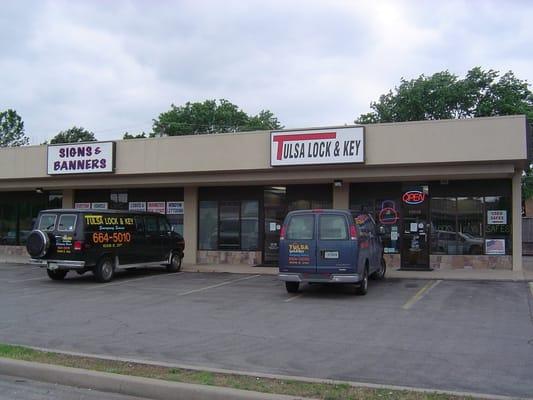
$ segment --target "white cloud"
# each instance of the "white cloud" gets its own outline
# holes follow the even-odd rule
[[[400,77],[410,78],[447,69],[461,76],[473,66],[515,71],[519,78],[531,80],[533,61],[528,48],[533,39],[529,24],[533,16],[533,7],[529,2],[463,1],[436,2],[432,1],[207,1],[116,1],[67,2],[63,1],[8,3],[0,20],[0,42],[4,50],[0,55],[2,108],[14,107],[21,114],[33,143],[38,143],[73,125],[81,125],[96,132],[99,139],[120,138],[125,131],[136,132],[151,129],[151,120],[174,104],[213,98],[226,98],[251,113],[270,108],[287,127],[350,123],[360,114],[369,110],[368,104],[399,83]]]

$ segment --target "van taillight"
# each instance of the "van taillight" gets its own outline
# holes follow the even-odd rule
[[[351,225],[350,228],[350,239],[352,240],[356,240],[357,238],[357,230],[355,225]]]
[[[75,241],[74,244],[74,250],[77,251],[81,251],[83,248],[84,242],[82,241]]]
[[[284,240],[285,238],[286,231],[286,227],[287,226],[283,225],[280,232],[280,240]]]

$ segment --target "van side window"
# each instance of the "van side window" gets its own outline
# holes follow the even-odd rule
[[[171,227],[166,218],[162,217],[159,217],[159,228],[161,233],[167,233],[171,231]]]
[[[146,232],[149,232],[154,233],[159,231],[158,222],[158,220],[156,216],[146,216],[144,217]]]
[[[54,230],[57,216],[53,214],[44,214],[42,215],[41,215],[38,227],[39,230],[46,231],[52,231]]]
[[[72,214],[64,214],[59,217],[58,230],[59,231],[68,231],[66,232],[74,231],[76,223],[76,215]]]
[[[143,217],[141,216],[136,216],[134,217],[136,229],[137,232],[144,232],[144,224]]]
[[[314,215],[295,215],[290,219],[287,230],[287,239],[294,240],[308,240],[313,239],[314,221]]]
[[[319,240],[348,240],[348,230],[346,220],[344,216],[340,215],[330,215],[327,214],[319,216]]]

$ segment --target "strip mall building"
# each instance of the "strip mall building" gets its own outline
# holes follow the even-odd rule
[[[521,269],[521,177],[523,169],[530,163],[529,129],[525,116],[381,124],[349,127],[303,129],[296,131],[267,131],[157,138],[70,145],[0,148],[0,254],[21,251],[38,210],[51,207],[105,208],[151,210],[165,213],[176,230],[183,232],[186,242],[186,263],[225,263],[255,265],[277,264],[279,233],[284,216],[289,210],[312,208],[340,208],[371,213],[380,226],[389,267],[427,269],[432,268]]]

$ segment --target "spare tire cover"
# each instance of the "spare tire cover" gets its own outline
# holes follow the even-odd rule
[[[31,257],[37,258],[44,257],[48,251],[50,246],[50,238],[47,233],[40,230],[33,230],[29,235],[27,239],[26,248]]]

